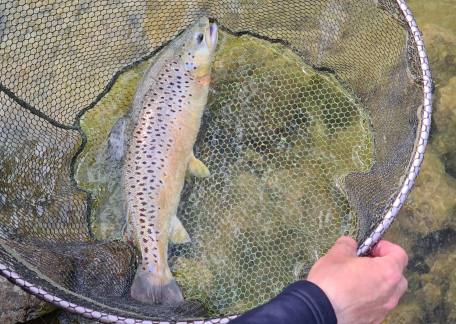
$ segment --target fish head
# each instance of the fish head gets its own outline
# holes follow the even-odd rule
[[[181,46],[181,52],[179,56],[181,62],[187,71],[197,78],[205,77],[210,75],[210,69],[217,44],[218,34],[218,29],[215,23],[210,23],[208,17],[203,17],[187,29],[182,38],[183,43]]]

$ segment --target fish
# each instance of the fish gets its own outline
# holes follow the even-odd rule
[[[211,65],[217,44],[218,27],[206,17],[202,17],[160,51],[146,71],[136,91],[129,115],[118,121],[111,132],[108,146],[114,149],[115,160],[123,159],[121,171],[121,188],[124,199],[124,210],[127,216],[125,236],[140,250],[140,258],[130,291],[131,297],[141,302],[149,304],[170,304],[182,302],[184,297],[170,270],[167,258],[169,243],[183,244],[191,241],[190,236],[177,216],[177,211],[186,176],[209,177],[210,173],[206,165],[195,157],[193,149],[201,124],[202,115],[207,102],[211,73]]]

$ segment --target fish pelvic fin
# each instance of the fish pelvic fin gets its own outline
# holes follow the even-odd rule
[[[141,302],[148,304],[174,304],[182,302],[184,299],[181,291],[174,278],[163,280],[152,273],[142,271],[138,271],[136,274],[131,287],[130,293],[132,298]]]
[[[193,176],[201,178],[205,178],[210,176],[210,172],[208,168],[202,161],[198,159],[193,155],[188,164],[188,173]]]
[[[172,243],[177,244],[182,244],[191,242],[190,236],[179,219],[175,216],[171,218],[169,239]]]

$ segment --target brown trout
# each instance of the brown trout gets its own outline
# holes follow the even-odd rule
[[[146,72],[137,90],[129,116],[116,124],[111,134],[109,146],[122,150],[125,145],[125,152],[122,170],[122,190],[125,200],[125,210],[127,217],[127,238],[132,241],[141,252],[141,259],[131,289],[131,297],[145,303],[175,303],[183,300],[183,296],[169,268],[167,259],[168,243],[186,243],[191,241],[189,235],[176,215],[186,174],[203,177],[209,175],[209,169],[193,155],[193,149],[200,127],[203,111],[206,104],[209,88],[211,65],[217,42],[217,26],[204,17],[191,26],[161,51]],[[129,139],[127,143],[115,137],[124,133]]]

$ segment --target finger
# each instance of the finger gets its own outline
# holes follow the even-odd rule
[[[397,296],[398,294],[398,299],[402,297],[407,290],[408,288],[408,283],[407,279],[403,276],[402,277],[396,288]]]
[[[347,256],[356,256],[357,242],[352,238],[347,236],[344,236],[340,237],[329,251],[328,254],[331,254]]]
[[[399,303],[401,297],[403,296],[407,289],[408,285],[407,281],[404,276],[402,278],[398,284],[397,284],[393,294],[390,298],[388,302],[386,303],[385,308],[389,311],[390,311],[396,307]]]
[[[408,262],[408,257],[406,253],[400,246],[385,240],[381,240],[374,248],[372,252],[372,256],[377,257],[385,257],[390,259],[396,264],[403,270],[407,266]]]

